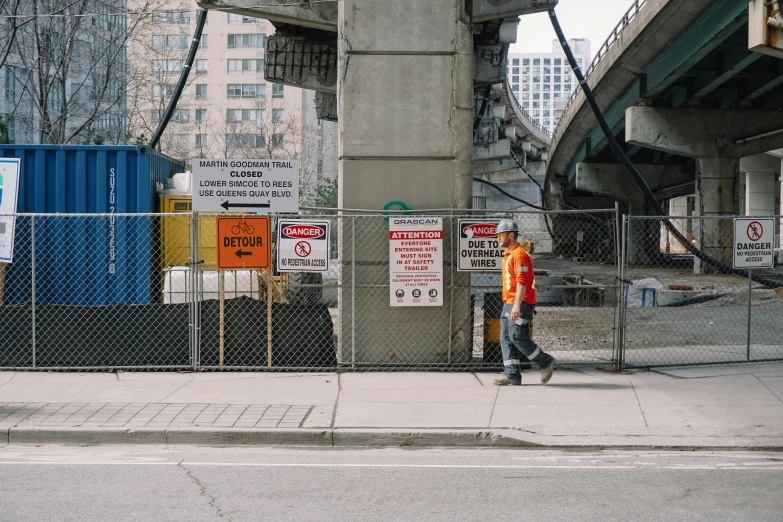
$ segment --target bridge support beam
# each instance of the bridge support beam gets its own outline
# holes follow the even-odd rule
[[[339,207],[345,208],[382,209],[390,202],[402,202],[410,209],[470,208],[472,202],[473,46],[470,18],[462,0],[398,0],[392,3],[375,0],[344,0],[339,3],[339,68],[338,77],[339,149]],[[343,318],[352,318],[356,328],[352,333],[352,320],[342,321],[342,362],[368,363],[463,362],[468,355],[470,290],[446,290],[452,281],[455,287],[469,288],[471,279],[457,272],[450,255],[444,255],[444,307],[389,308],[388,288],[379,285],[389,281],[388,252],[388,223],[382,218],[358,218],[353,229],[351,218],[341,220],[341,288],[339,302]],[[416,336],[410,326],[423,321],[444,326]],[[448,250],[455,228],[447,221],[443,246]],[[353,346],[355,353],[345,352]]]
[[[759,154],[783,146],[783,121],[779,111],[720,109],[631,107],[626,112],[626,143],[697,159],[696,196],[696,214],[702,216],[731,216],[738,214],[739,158]],[[731,263],[733,230],[731,220],[706,219],[697,221],[695,233],[697,244],[704,250],[724,262]],[[696,273],[709,273],[714,271],[713,267],[707,265],[697,259],[693,268]]]
[[[779,197],[779,191],[778,178],[781,172],[781,159],[770,155],[764,154],[740,159],[740,171],[744,173],[745,181],[744,207],[745,215],[753,216],[776,215],[779,209],[776,205],[776,201]]]

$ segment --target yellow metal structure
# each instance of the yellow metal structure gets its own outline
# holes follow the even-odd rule
[[[182,217],[170,217],[162,220],[161,229],[161,238],[163,254],[163,267],[182,266],[188,266],[190,235],[190,214],[192,210],[192,196],[188,194],[161,194],[160,199],[160,208],[162,213],[183,213]],[[217,224],[215,216],[199,216],[200,228],[200,270],[217,270]],[[288,273],[272,276],[275,285],[272,292],[275,303],[285,300],[280,288],[288,288]],[[266,290],[269,285],[269,271],[259,271],[259,282],[266,300]]]

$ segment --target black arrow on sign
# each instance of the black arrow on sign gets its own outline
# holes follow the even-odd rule
[[[270,208],[272,204],[266,203],[231,203],[225,200],[220,206],[227,210],[233,207],[236,208]]]
[[[244,256],[248,255],[252,255],[252,252],[245,252],[240,249],[234,254],[238,257],[241,258]]]

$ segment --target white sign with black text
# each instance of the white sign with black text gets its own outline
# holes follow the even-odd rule
[[[0,263],[12,263],[13,259],[15,224],[15,217],[8,215],[17,213],[17,205],[20,175],[20,170],[21,160],[17,158],[0,158]]]
[[[734,218],[734,249],[733,264],[734,268],[746,269],[755,268],[774,268],[774,249],[773,244],[774,240],[775,220],[771,218]]]
[[[299,160],[252,159],[246,160],[220,159],[193,159],[193,210],[201,212],[242,212],[264,214],[269,213],[295,213],[299,211]]]
[[[325,272],[329,269],[330,247],[330,224],[326,221],[313,221],[287,220],[279,219],[278,224],[277,244],[276,242],[278,272]]]
[[[395,307],[422,306],[443,306],[443,217],[390,217],[389,222],[390,293],[390,306]]]
[[[496,234],[496,230],[499,220],[460,219],[459,224],[459,253],[458,271],[479,272],[500,272],[502,268],[502,262],[504,254],[504,249],[500,247]]]

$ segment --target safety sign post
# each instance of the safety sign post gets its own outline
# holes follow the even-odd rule
[[[774,268],[774,249],[773,245],[775,224],[773,218],[734,218],[734,249],[733,262],[734,268],[742,269],[763,268]]]
[[[15,224],[15,218],[11,215],[17,213],[17,204],[20,174],[20,170],[21,160],[17,158],[2,158],[0,161],[0,266],[6,263],[12,263],[13,259]]]
[[[200,212],[241,212],[265,214],[270,213],[297,213],[299,209],[299,160],[274,160],[266,159],[250,160],[214,159],[193,159],[193,210]]]
[[[390,306],[395,307],[422,306],[443,306],[443,217],[394,217],[389,219],[390,297]]]
[[[459,219],[458,224],[459,249],[458,256],[458,271],[471,272],[501,272],[504,252],[495,233],[499,220]]]
[[[270,220],[269,216],[246,216],[242,217],[217,217],[217,237],[218,241],[217,264],[218,269],[267,269],[271,267],[271,241]]]
[[[276,248],[277,254],[277,267],[280,272],[325,272],[329,269],[330,249],[330,225],[328,221],[306,221],[279,219]]]

